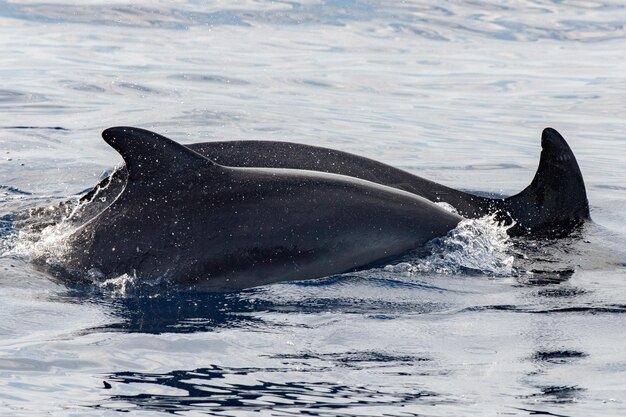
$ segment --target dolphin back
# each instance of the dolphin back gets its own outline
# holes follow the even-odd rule
[[[220,165],[185,146],[157,134],[137,128],[121,127],[105,130],[103,138],[122,155],[126,164],[126,180],[120,193],[105,209],[70,234],[66,240],[67,251],[63,268],[71,275],[110,278],[124,274],[170,280],[183,284],[214,289],[238,289],[279,281],[309,279],[351,271],[396,258],[455,228],[462,218],[415,194],[349,176],[307,170],[229,167]]]
[[[434,202],[445,202],[451,204],[463,217],[476,218],[497,212],[499,220],[515,224],[508,230],[510,235],[565,236],[589,218],[589,207],[583,178],[573,153],[563,137],[555,129],[547,128],[542,133],[542,150],[539,166],[530,185],[521,192],[508,198],[489,198],[468,193],[445,186],[369,158],[332,149],[290,142],[260,141],[251,140],[241,141],[221,141],[189,144],[184,147],[222,166],[239,167],[287,168],[333,173],[366,180],[410,192]],[[104,180],[81,199],[92,201],[95,194],[118,195],[123,188],[127,177],[126,166]],[[179,147],[184,146],[151,132],[143,131],[149,137],[158,137]],[[137,161],[145,160],[150,153],[142,150]],[[160,160],[153,155],[152,161]],[[112,201],[115,197],[106,199]]]

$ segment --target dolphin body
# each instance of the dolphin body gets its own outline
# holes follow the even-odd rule
[[[262,141],[226,141],[189,144],[185,146],[221,165],[236,167],[257,167],[299,169],[339,174],[358,178],[410,192],[434,202],[450,203],[463,217],[476,218],[495,213],[498,219],[512,224],[508,231],[513,236],[523,235],[557,237],[566,235],[589,218],[589,207],[583,178],[573,153],[564,138],[553,128],[545,128],[541,140],[542,150],[538,168],[531,184],[518,194],[505,198],[489,198],[456,190],[371,159],[341,151],[320,147],[288,142]],[[83,197],[83,201],[92,200],[95,193],[111,202],[122,190],[126,182],[127,170],[123,167],[104,180]]]
[[[240,289],[279,281],[311,279],[358,269],[399,256],[454,228],[463,217],[447,211],[425,198],[409,192],[353,177],[325,172],[279,168],[231,167],[218,164],[195,150],[152,132],[132,127],[115,127],[103,131],[103,139],[121,154],[125,162],[123,189],[109,205],[68,236],[63,270],[71,275],[109,277],[129,274],[141,277],[160,277],[182,284],[208,289]]]

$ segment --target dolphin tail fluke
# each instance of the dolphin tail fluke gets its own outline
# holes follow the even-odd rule
[[[544,234],[554,236],[569,234],[574,228],[590,218],[588,202],[583,178],[575,157],[565,140],[555,129],[545,128],[542,134],[542,150],[538,169],[530,185],[520,193],[505,199],[503,207],[517,222],[510,231],[517,235],[526,234]]]

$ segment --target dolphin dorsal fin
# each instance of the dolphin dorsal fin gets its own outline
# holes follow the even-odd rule
[[[121,155],[126,165],[129,181],[145,181],[165,175],[174,175],[192,171],[196,171],[212,167],[220,167],[216,163],[181,144],[151,131],[133,127],[120,126],[106,129],[102,133],[103,139]]]
[[[553,235],[562,234],[585,220],[589,218],[589,207],[583,177],[573,152],[563,137],[555,129],[547,127],[542,131],[542,148],[539,165],[535,175],[530,185],[517,195],[505,199],[506,206],[518,223],[515,227],[526,232],[545,230],[546,234]]]
[[[529,186],[540,200],[554,199],[564,210],[573,208],[564,205],[571,205],[585,212],[583,216],[588,217],[589,213],[587,198],[583,177],[573,152],[561,134],[552,128],[548,127],[543,130],[541,144],[542,148],[539,165],[533,180]]]

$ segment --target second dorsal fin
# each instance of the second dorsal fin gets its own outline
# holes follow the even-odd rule
[[[521,192],[504,200],[505,210],[510,212],[517,223],[512,230],[515,234],[536,233],[545,232],[550,235],[567,234],[572,227],[583,223],[589,216],[589,205],[586,193],[584,181],[576,159],[573,153],[565,140],[555,129],[545,128],[542,134],[542,149],[539,166],[533,180],[529,186]]]
[[[129,176],[129,181],[142,181],[165,175],[172,175],[219,166],[207,158],[184,146],[170,139],[150,131],[133,127],[120,126],[106,129],[102,133],[102,138],[123,157]]]

